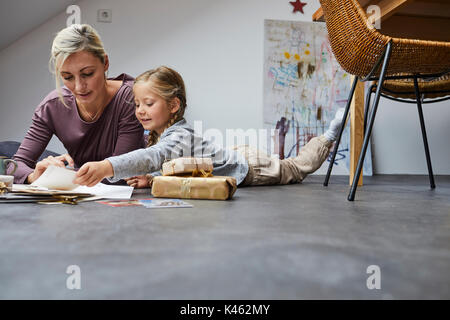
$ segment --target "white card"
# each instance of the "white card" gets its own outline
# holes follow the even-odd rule
[[[72,190],[79,186],[78,184],[74,184],[73,181],[76,176],[76,171],[56,166],[50,165],[42,175],[30,185],[40,187],[56,190]]]

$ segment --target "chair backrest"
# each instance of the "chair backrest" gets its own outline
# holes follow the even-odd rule
[[[0,141],[0,156],[4,156],[8,158],[12,158],[16,153],[21,143],[16,141]],[[40,157],[39,157],[38,161],[40,161],[48,157],[49,156],[59,156],[60,154],[54,152],[49,150],[44,150],[44,151]]]
[[[393,38],[382,34],[375,29],[368,20],[364,11],[357,0],[320,0],[326,22],[331,47],[336,58],[343,69],[349,73],[361,77],[366,77],[377,63],[389,41],[392,41],[392,52],[387,71],[387,75],[440,74],[450,71],[450,42],[420,40],[416,39]],[[381,68],[379,67],[373,75],[378,75]]]
[[[381,56],[385,47],[391,38],[381,34],[374,28],[370,26],[366,15],[357,0],[320,0],[321,6],[323,10],[329,37],[331,47],[336,59],[344,70],[349,73],[357,76],[364,77],[368,75]]]

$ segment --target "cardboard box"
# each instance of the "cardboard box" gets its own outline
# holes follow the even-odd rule
[[[199,172],[203,170],[208,173],[213,172],[213,166],[211,158],[201,158],[185,157],[183,158],[179,158],[168,161],[162,164],[162,171],[164,176],[172,176],[176,175],[189,174],[195,172]]]
[[[224,176],[217,176],[204,178],[202,177],[188,177],[166,176],[158,176],[153,178],[152,195],[156,197],[174,198],[197,199],[226,200],[231,199],[237,188],[236,180],[234,177]]]

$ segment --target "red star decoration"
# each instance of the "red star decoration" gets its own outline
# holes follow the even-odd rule
[[[302,13],[303,14],[304,14],[303,7],[308,3],[304,3],[299,0],[294,1],[296,2],[290,2],[290,4],[294,7],[293,12],[294,13],[298,11]]]

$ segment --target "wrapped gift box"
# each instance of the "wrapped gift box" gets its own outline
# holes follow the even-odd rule
[[[173,198],[201,199],[224,200],[231,199],[237,187],[236,180],[234,177],[224,176],[217,176],[204,178],[202,177],[189,177],[167,176],[157,176],[153,178],[152,195],[156,197]]]
[[[176,175],[189,174],[195,172],[201,172],[202,170],[205,172],[213,172],[213,166],[211,158],[203,158],[185,157],[183,158],[179,158],[168,161],[162,164],[162,171],[164,176],[171,176]]]

